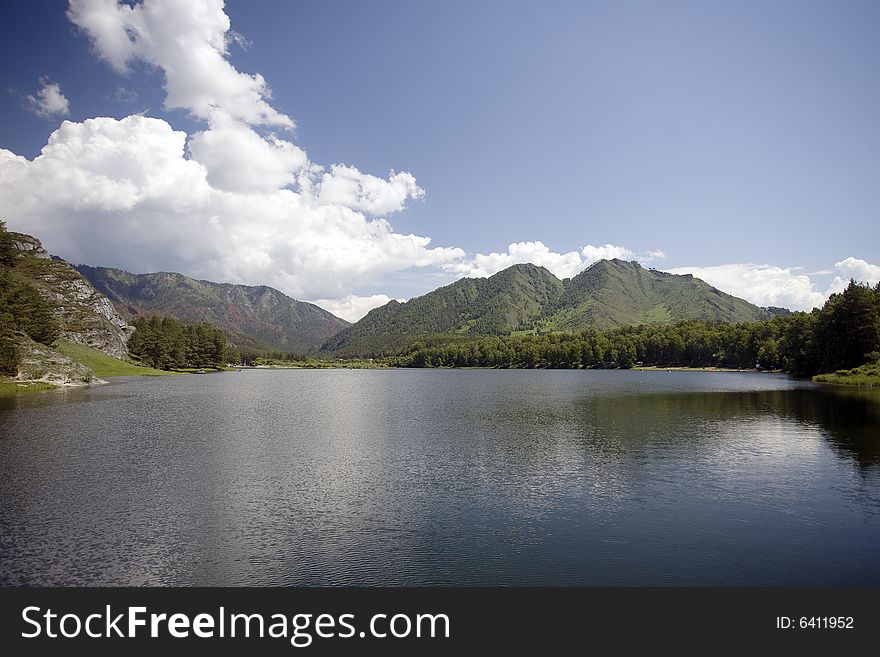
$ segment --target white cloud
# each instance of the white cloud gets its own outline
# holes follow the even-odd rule
[[[579,251],[571,251],[564,253],[553,252],[541,240],[511,243],[505,253],[477,254],[468,260],[447,265],[446,269],[455,273],[471,277],[487,277],[515,264],[530,263],[544,267],[560,278],[572,278],[592,264],[602,259],[638,260],[645,264],[659,258],[665,257],[661,251],[650,251],[640,256],[625,247],[609,244],[601,246],[586,245]]]
[[[553,252],[540,241],[528,241],[510,244],[506,253],[477,254],[467,261],[454,264],[449,268],[454,272],[471,277],[487,277],[515,264],[530,263],[547,268],[557,276],[562,278],[574,276],[583,268],[583,261],[579,253],[575,251],[562,254]]]
[[[241,73],[227,60],[229,39],[230,21],[223,9],[223,0],[147,0],[131,5],[113,0],[71,0],[67,14],[70,20],[89,36],[97,54],[121,72],[127,71],[130,61],[141,60],[161,69],[165,73],[166,109],[187,109],[193,116],[210,122],[219,115],[251,125],[272,125],[290,128],[294,127],[294,120],[270,106],[271,93],[262,75]]]
[[[808,311],[815,307],[821,307],[830,295],[843,290],[851,278],[874,285],[880,280],[880,266],[853,257],[849,257],[834,264],[835,270],[821,270],[804,274],[796,273],[802,268],[749,264],[731,264],[703,267],[682,267],[669,270],[673,274],[691,274],[725,292],[735,295],[760,306],[779,306],[795,310]],[[821,292],[811,276],[835,273],[839,274],[832,281],[825,292]]]
[[[851,256],[841,261],[835,263],[835,268],[839,275],[834,278],[828,288],[828,295],[843,291],[852,279],[862,283],[868,283],[875,286],[880,280],[880,266],[871,264],[864,260],[855,258]]]
[[[348,295],[338,299],[317,299],[312,302],[339,317],[351,322],[355,322],[365,316],[370,310],[387,304],[393,298],[383,294],[364,296]],[[407,299],[399,298],[395,300],[402,303]]]
[[[208,180],[214,187],[230,191],[270,191],[295,183],[296,172],[309,167],[308,157],[303,150],[291,143],[272,135],[264,139],[248,126],[238,121],[221,120],[210,130],[195,133],[189,140],[189,149],[193,158],[205,166],[208,172]]]
[[[64,95],[59,84],[50,82],[47,77],[40,77],[41,88],[37,91],[36,95],[28,95],[25,97],[27,109],[37,115],[43,118],[50,119],[65,116],[69,114],[69,101]]]
[[[52,135],[40,155],[31,161],[0,148],[0,206],[6,209],[10,226],[42,237],[51,251],[76,262],[117,266],[139,271],[173,270],[213,280],[272,285],[297,298],[332,299],[350,295],[353,288],[387,273],[415,267],[437,266],[461,259],[465,252],[455,248],[431,248],[427,237],[396,233],[385,219],[368,219],[364,214],[343,205],[319,205],[311,196],[286,189],[241,192],[219,189],[211,184],[206,166],[185,156],[186,135],[160,119],[132,116],[123,119],[97,118],[78,123],[66,121]]]
[[[880,266],[868,263],[865,260],[849,257],[841,261],[835,263],[836,270],[842,274],[861,282],[866,282],[875,285],[880,281]]]
[[[683,267],[671,269],[669,273],[680,274],[690,274],[725,292],[744,299],[760,306],[777,306],[797,310],[809,310],[824,303],[826,296],[819,291],[808,275],[795,273],[793,269],[769,265],[743,264],[727,264],[707,267]]]
[[[631,260],[635,259],[635,254],[630,250],[624,247],[610,244],[606,244],[598,247],[591,245],[587,245],[580,250],[584,258],[584,267],[588,266],[600,260],[609,259]]]
[[[122,267],[136,271],[171,270],[213,280],[272,285],[297,298],[320,299],[352,317],[388,300],[385,296],[354,297],[352,291],[388,273],[419,267],[438,267],[464,258],[462,249],[430,246],[430,237],[397,233],[384,217],[425,194],[408,171],[381,179],[349,166],[335,165],[328,170],[310,162],[304,150],[274,134],[260,135],[254,126],[294,127],[294,121],[271,106],[269,90],[261,76],[241,73],[228,61],[227,45],[236,39],[220,0],[147,0],[130,5],[109,0],[71,0],[68,17],[90,37],[96,53],[120,71],[127,71],[130,63],[143,60],[165,72],[166,108],[182,108],[208,125],[189,137],[162,120],[135,115],[123,119],[95,118],[79,123],[65,122],[51,135],[41,154],[31,161],[0,148],[0,202],[11,226],[41,237],[50,251],[75,262]]]
[[[416,183],[414,176],[407,172],[396,173],[391,171],[387,180],[363,173],[353,167],[342,165],[333,165],[330,171],[323,174],[317,187],[316,196],[319,203],[323,205],[342,205],[377,216],[402,210],[408,198],[419,199],[424,196],[424,192]]]

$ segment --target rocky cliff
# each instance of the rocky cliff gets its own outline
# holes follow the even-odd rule
[[[118,312],[108,298],[99,292],[66,261],[50,256],[35,237],[19,233],[12,233],[14,249],[18,251],[16,270],[26,275],[42,294],[55,305],[55,311],[60,323],[60,337],[81,344],[87,345],[115,358],[128,359],[127,342],[134,330]]]

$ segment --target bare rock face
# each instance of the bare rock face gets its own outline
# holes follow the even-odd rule
[[[80,276],[73,277],[70,272],[77,273],[65,262],[56,260],[52,263],[61,270],[58,275],[47,277],[54,280],[49,289],[50,298],[57,304],[56,311],[61,322],[61,338],[92,347],[113,357],[124,360],[128,358],[127,342],[134,330],[116,311],[110,300],[100,294],[86,281]]]
[[[57,385],[67,386],[88,385],[106,383],[94,376],[90,369],[50,348],[25,338],[19,343],[20,357],[18,379],[24,381],[41,381]]]
[[[42,246],[40,241],[28,235],[20,234],[16,234],[12,244],[14,248],[23,253],[39,259],[49,260],[51,257]]]
[[[36,238],[21,234],[14,234],[14,245],[23,257],[28,274],[37,285],[41,293],[55,304],[55,311],[61,326],[61,338],[89,346],[115,358],[128,359],[127,343],[134,330],[116,310],[110,300],[99,292],[66,261],[49,256]]]

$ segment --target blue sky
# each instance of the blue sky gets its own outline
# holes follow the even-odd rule
[[[487,275],[515,261],[530,260],[568,276],[604,255],[623,255],[665,270],[693,272],[719,287],[758,303],[808,308],[849,277],[880,279],[880,4],[874,2],[241,2],[190,2],[185,20],[173,2],[151,2],[131,16],[100,0],[64,1],[40,0],[0,6],[4,92],[0,98],[0,148],[33,162],[64,119],[72,124],[43,163],[0,166],[2,214],[13,228],[35,232],[55,252],[72,260],[142,270],[161,268],[214,279],[270,284],[352,318],[390,297],[410,298],[463,275]],[[224,63],[180,72],[199,58],[157,46],[172,36],[200,48],[205,34]],[[174,97],[165,83],[193,87],[230,72],[263,76],[266,86],[256,90],[242,79]],[[126,15],[144,43],[127,50],[114,39],[125,30],[97,18]],[[234,248],[221,244],[212,231],[234,237]],[[149,167],[169,172],[169,181],[159,181]],[[125,118],[139,114],[157,121],[143,123]],[[256,137],[272,147],[264,154]],[[88,123],[105,116],[117,122]]]

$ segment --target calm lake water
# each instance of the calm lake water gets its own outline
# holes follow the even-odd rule
[[[202,376],[125,379],[97,388],[0,399],[0,584],[99,585],[880,585],[880,391],[821,387],[775,375],[691,372],[426,370],[255,370]]]

